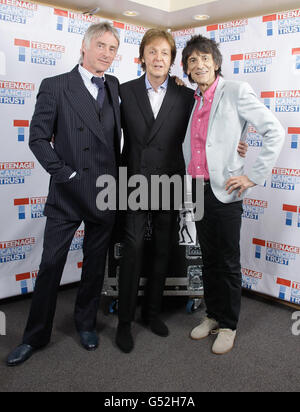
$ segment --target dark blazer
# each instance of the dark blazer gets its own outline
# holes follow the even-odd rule
[[[182,146],[185,136],[190,115],[194,104],[193,90],[185,87],[181,87],[176,84],[173,78],[169,78],[168,88],[160,112],[155,120],[145,85],[145,75],[138,79],[126,83],[120,86],[122,127],[124,132],[124,146],[121,158],[121,164],[128,167],[128,177],[137,174],[142,174],[148,178],[152,175],[161,175],[166,174],[170,176],[176,174],[185,175],[185,164],[183,155]]]
[[[96,187],[96,179],[103,174],[117,176],[120,148],[121,128],[119,102],[119,81],[114,77],[106,74],[106,86],[113,107],[115,122],[115,140],[114,145],[108,144],[97,108],[96,102],[85,87],[77,65],[71,72],[43,80],[38,95],[34,114],[31,123],[29,145],[39,162],[51,176],[48,198],[44,214],[50,217],[71,220],[81,220],[85,218],[92,221],[96,221],[103,218],[104,212],[100,212],[96,206],[96,198],[99,191]],[[75,170],[77,172],[76,177],[70,180],[69,178]]]

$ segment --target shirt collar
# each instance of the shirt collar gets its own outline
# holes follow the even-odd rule
[[[154,90],[150,82],[149,82],[147,74],[146,75],[145,79],[146,89],[149,90]],[[168,75],[167,78],[163,84],[158,88],[160,89],[167,89],[168,85],[169,77]]]
[[[94,77],[96,77],[81,65],[79,65],[79,71],[82,76],[83,77],[88,80],[91,81],[92,81],[93,76]],[[105,83],[106,80],[105,77],[105,73],[102,77]]]
[[[212,98],[214,95],[216,88],[217,88],[220,76],[217,76],[217,77],[213,84],[208,88],[204,94],[205,101],[206,100],[212,99]],[[202,95],[199,86],[195,92],[195,99],[197,99],[201,97]]]

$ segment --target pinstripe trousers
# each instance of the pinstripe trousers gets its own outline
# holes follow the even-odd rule
[[[53,321],[55,314],[58,291],[66,261],[72,240],[76,231],[81,225],[81,221],[64,221],[48,217],[45,228],[42,260],[34,291],[29,317],[23,338],[23,343],[30,345],[35,348],[43,347],[49,343],[52,331]],[[105,265],[115,216],[112,212],[111,219],[104,219],[97,224],[85,221],[85,235],[83,245],[83,264],[81,280],[77,296],[74,315],[76,328],[80,331],[93,331],[96,326],[96,321],[105,272]]]

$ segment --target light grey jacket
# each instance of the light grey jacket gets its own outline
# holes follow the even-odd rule
[[[217,198],[224,203],[229,203],[241,200],[238,196],[237,190],[230,195],[226,192],[225,187],[227,181],[230,177],[244,175],[245,159],[238,154],[237,150],[240,140],[245,140],[249,123],[255,127],[256,131],[263,137],[263,146],[252,169],[248,175],[249,179],[258,185],[264,185],[265,181],[271,172],[278,158],[285,140],[285,131],[275,116],[257,97],[250,85],[246,82],[232,81],[226,81],[220,77],[215,93],[211,110],[207,136],[206,151],[209,172],[212,190]],[[194,112],[196,108],[196,102],[192,113],[183,147],[184,155],[187,169],[191,160],[191,125]],[[243,195],[247,195],[249,191],[245,191]]]

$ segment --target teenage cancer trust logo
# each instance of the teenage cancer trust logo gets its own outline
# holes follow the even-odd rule
[[[56,66],[57,62],[61,60],[63,55],[66,51],[65,46],[49,43],[44,43],[36,41],[32,41],[21,39],[15,39],[14,44],[18,49],[18,62],[27,62],[28,59],[27,54],[27,50],[29,50],[30,57],[29,61],[33,64],[45,65],[52,66]]]
[[[34,90],[35,90],[35,86],[33,83],[29,83],[16,81],[6,81],[0,80],[0,104],[17,105],[25,105],[26,99],[30,99]]]
[[[296,10],[293,10],[265,16],[263,16],[263,21],[266,25],[267,31],[267,36],[274,36],[274,34],[283,35],[288,35],[298,33],[300,32],[300,9]]]
[[[91,24],[95,24],[100,23],[100,18],[95,16],[85,15],[81,13],[77,13],[70,11],[63,10],[55,8],[54,10],[54,14],[56,17],[56,31],[66,31],[73,34],[83,35]]]
[[[260,239],[254,238],[252,242],[255,247],[255,259],[262,259],[263,252],[265,249],[265,260],[268,262],[281,265],[288,266],[297,259],[300,254],[300,247],[294,246],[289,245],[278,242],[271,241],[267,241]]]
[[[292,169],[276,167],[272,170],[271,184],[271,188],[276,189],[292,191],[295,191],[296,185],[300,183],[300,169]]]
[[[231,56],[231,60],[234,66],[233,73],[236,74],[244,73],[245,74],[260,73],[267,72],[267,68],[273,64],[273,60],[276,56],[276,50],[265,51],[253,52],[241,54],[236,54]]]
[[[32,251],[33,247],[36,243],[36,237],[31,237],[29,238],[6,241],[0,241],[0,264],[10,263],[16,261],[25,260]]]
[[[38,5],[33,3],[19,0],[0,0],[0,21],[4,21],[10,23],[26,24],[28,22],[33,18],[38,8]]]
[[[218,43],[233,42],[237,41],[242,40],[243,36],[245,33],[248,26],[248,19],[243,19],[239,20],[236,20],[226,23],[207,26],[207,32],[209,33],[210,39],[217,41]]]
[[[0,185],[9,185],[24,184],[26,177],[31,176],[32,171],[35,167],[34,162],[0,162]]]
[[[267,201],[254,199],[245,198],[243,202],[243,213],[242,217],[245,218],[258,221],[261,216],[263,216],[265,211],[268,207],[268,203]]]
[[[296,112],[300,112],[300,90],[287,90],[283,91],[265,91],[261,92],[261,97],[264,101],[264,103],[269,109],[278,113],[285,113],[290,112],[294,113]]]

